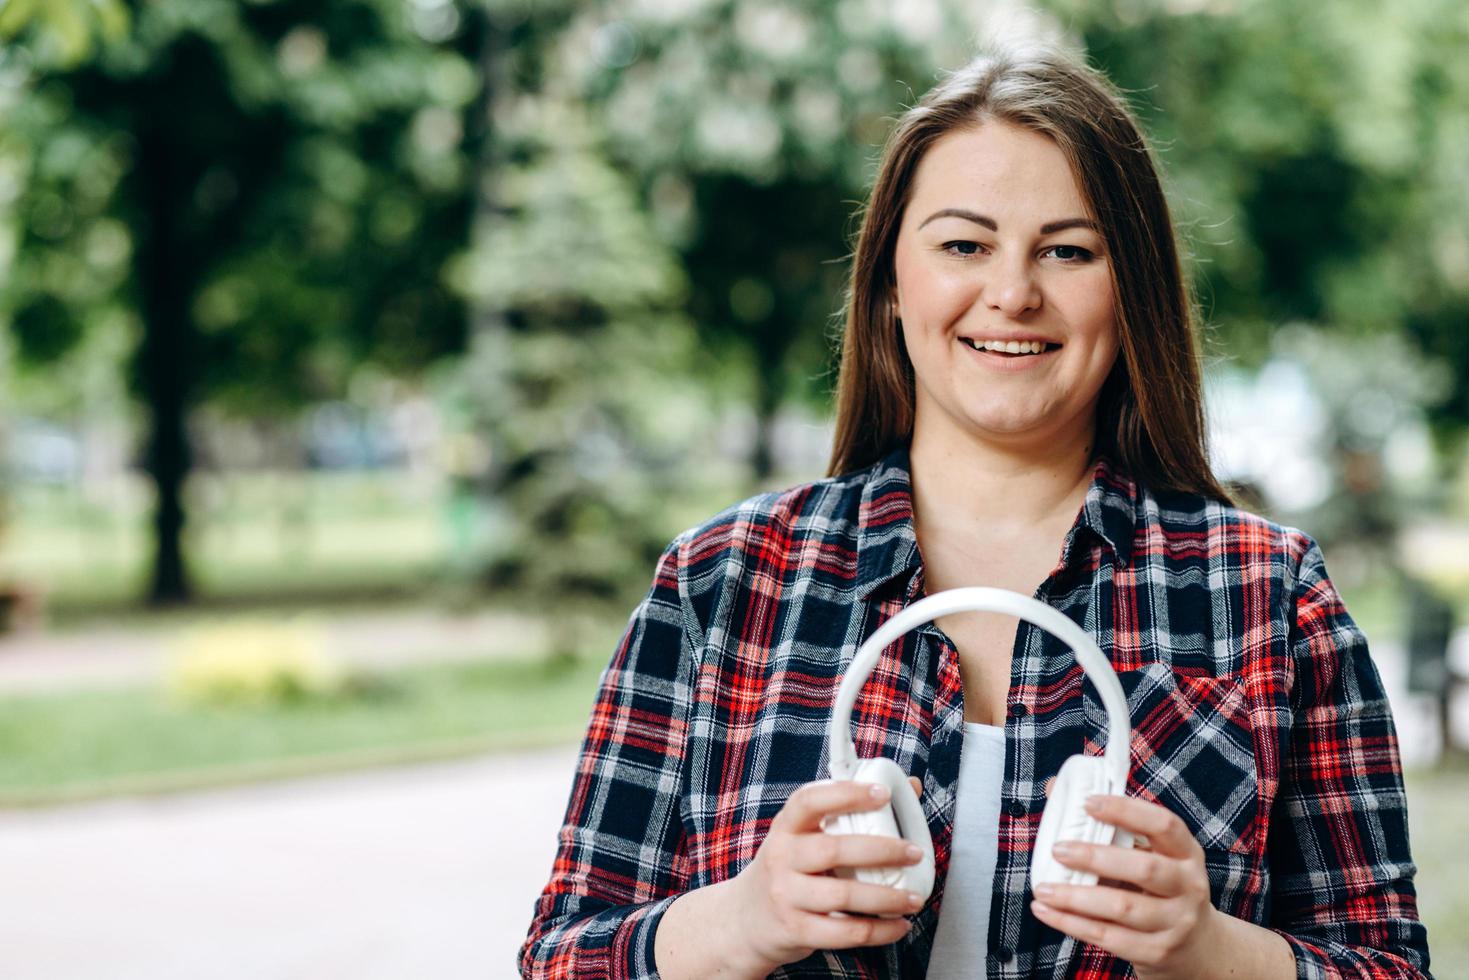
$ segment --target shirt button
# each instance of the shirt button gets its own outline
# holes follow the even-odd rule
[[[1011,800],[1007,806],[1007,813],[1013,817],[1021,817],[1026,815],[1027,809],[1024,803],[1018,800]]]
[[[1009,949],[1005,947],[999,947],[993,954],[996,960],[1002,965],[1008,965],[1013,958],[1013,952]]]
[[[1028,713],[1028,709],[1026,705],[1017,701],[1009,706],[1008,712],[1011,717],[1023,717]]]

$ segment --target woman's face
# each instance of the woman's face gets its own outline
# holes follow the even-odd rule
[[[1083,196],[1059,147],[1048,137],[1010,124],[992,121],[939,138],[920,161],[895,248],[896,302],[904,340],[916,377],[915,435],[939,428],[944,436],[965,436],[1011,447],[1036,446],[1090,436],[1098,394],[1119,352],[1109,260],[1102,235],[1087,223]],[[1003,353],[974,348],[1018,343],[1042,353]]]

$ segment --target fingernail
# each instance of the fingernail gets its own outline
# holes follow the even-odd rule
[[[1091,795],[1086,798],[1084,805],[1086,810],[1093,813],[1099,812],[1105,804],[1105,798],[1100,795]]]
[[[922,855],[922,851],[918,846],[909,844],[907,847],[905,852],[908,859],[911,860],[918,860]]]
[[[878,784],[874,784],[869,787],[869,793],[872,798],[876,800],[882,800],[887,798],[888,792],[886,786]]]
[[[918,893],[909,892],[907,895],[907,901],[909,906],[913,908],[917,908],[922,905],[923,899]]]
[[[1059,858],[1066,858],[1075,857],[1080,854],[1080,848],[1077,844],[1067,841],[1062,841],[1055,844],[1053,848],[1053,854]]]
[[[1047,883],[1042,883],[1035,886],[1033,890],[1036,897],[1041,898],[1050,898],[1055,896],[1056,890],[1054,885]]]

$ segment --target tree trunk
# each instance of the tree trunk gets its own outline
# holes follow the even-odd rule
[[[761,364],[757,367],[755,381],[755,430],[750,459],[750,476],[753,484],[758,488],[763,488],[774,474],[775,466],[773,439],[775,425],[781,404],[783,386],[779,367],[771,364]]]
[[[153,606],[188,602],[191,590],[182,548],[185,510],[181,493],[192,462],[186,429],[190,390],[188,375],[194,344],[188,305],[194,289],[190,265],[180,247],[180,194],[187,194],[191,186],[178,171],[178,155],[163,127],[145,125],[138,134],[138,172],[143,192],[142,230],[135,255],[143,336],[138,353],[139,386],[150,411],[149,432],[144,464],[157,491],[154,524],[155,551],[148,600]]]

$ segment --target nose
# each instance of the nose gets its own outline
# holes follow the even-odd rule
[[[1038,308],[1042,299],[1034,278],[1033,272],[1024,256],[1016,255],[992,264],[988,267],[982,293],[983,300],[991,309],[1013,318]]]

